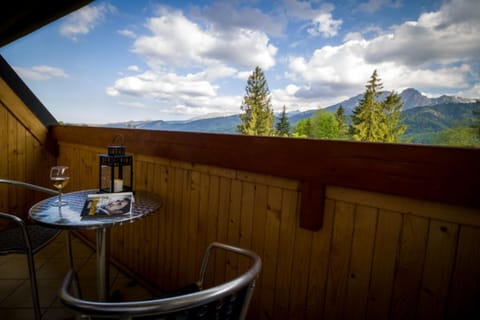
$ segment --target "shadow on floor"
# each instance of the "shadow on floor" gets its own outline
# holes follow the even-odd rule
[[[64,307],[57,297],[57,293],[68,270],[68,263],[66,249],[65,234],[61,233],[55,240],[36,254],[35,259],[39,293],[43,319],[47,320],[74,319],[73,313]],[[28,276],[28,269],[26,255],[12,254],[5,256],[0,256],[0,319],[5,320],[30,320],[34,318],[33,306],[31,298],[30,283]],[[79,276],[83,297],[90,299],[96,299],[96,259],[94,250],[88,246],[81,240],[73,235],[72,242],[74,264]],[[110,264],[110,285],[114,298],[125,300],[135,300],[144,299],[152,295],[148,291],[132,279]]]

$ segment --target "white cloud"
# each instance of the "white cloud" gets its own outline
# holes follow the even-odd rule
[[[249,77],[252,73],[252,71],[240,71],[242,72],[238,72],[235,77],[238,79],[247,80],[248,80]]]
[[[179,76],[172,73],[157,73],[150,71],[138,75],[126,77],[116,80],[114,86],[107,89],[107,94],[114,96],[122,95],[141,96],[148,96],[161,99],[182,99],[205,96],[210,97],[215,96],[215,89],[208,81],[197,79],[195,75]]]
[[[135,65],[130,65],[132,66],[128,66],[127,69],[129,71],[136,72],[140,71],[140,68],[139,67]]]
[[[333,4],[326,3],[321,5],[319,9],[314,9],[311,2],[292,0],[285,0],[284,2],[287,15],[302,20],[309,20],[310,22],[307,31],[310,35],[315,36],[321,35],[324,37],[333,37],[337,34],[343,22],[341,19],[335,20],[331,13],[334,9]]]
[[[152,68],[156,69],[162,66],[173,66],[182,67],[194,66],[198,67],[218,64],[233,65],[253,68],[258,65],[264,69],[268,69],[275,65],[275,55],[278,49],[270,44],[268,36],[264,33],[256,30],[246,29],[237,29],[233,31],[223,31],[204,27],[186,18],[180,11],[173,11],[163,8],[158,16],[150,18],[147,22],[147,27],[153,35],[138,37],[133,46],[133,51],[145,58],[147,62]]]
[[[131,30],[125,29],[120,30],[116,31],[121,35],[129,38],[135,38],[137,37],[136,33]]]
[[[439,11],[422,14],[417,21],[410,21],[398,26],[394,26],[389,33],[375,38],[370,44],[365,57],[371,63],[376,63],[384,61],[396,61],[414,67],[436,63],[448,64],[477,58],[480,51],[480,20],[478,16],[480,12],[480,1],[472,0],[454,0],[445,4]]]
[[[107,14],[116,12],[116,8],[110,4],[102,3],[98,5],[89,5],[82,8],[78,10],[67,16],[60,26],[60,33],[64,36],[76,41],[78,35],[83,35],[87,34],[93,30],[100,22],[104,20]]]
[[[457,95],[463,97],[468,98],[479,99],[480,101],[480,83],[478,83],[476,84],[467,90],[463,91],[459,91]]]
[[[291,56],[289,62],[289,79],[296,79],[301,88],[294,95],[308,99],[313,96],[323,99],[333,96],[350,96],[363,92],[365,84],[374,70],[377,70],[386,90],[395,90],[399,88],[414,87],[428,91],[438,89],[468,88],[470,79],[476,76],[472,63],[478,64],[478,52],[480,52],[480,20],[471,11],[480,13],[480,2],[453,0],[445,5],[438,11],[421,15],[417,21],[411,21],[392,27],[388,34],[381,34],[369,40],[363,39],[359,33],[346,35],[344,43],[336,46],[325,46],[318,49],[307,59],[301,56]]]
[[[43,66],[35,66],[29,69],[20,67],[14,67],[14,70],[23,78],[33,80],[46,80],[54,78],[68,78],[70,77],[66,72],[59,68],[55,67],[42,65]]]

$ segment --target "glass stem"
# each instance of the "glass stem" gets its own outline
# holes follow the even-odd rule
[[[63,204],[62,203],[62,193],[60,190],[59,197],[59,205]]]

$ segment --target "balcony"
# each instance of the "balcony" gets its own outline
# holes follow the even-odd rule
[[[163,197],[164,205],[160,210],[138,222],[112,229],[111,258],[140,282],[153,284],[159,290],[169,290],[194,280],[204,248],[214,239],[254,250],[263,258],[263,269],[251,303],[249,319],[324,319],[356,318],[378,319],[393,318],[458,319],[479,311],[476,305],[480,290],[480,252],[477,245],[480,239],[480,150],[409,145],[396,145],[196,133],[170,132],[55,125],[47,127],[9,84],[1,79],[0,142],[3,152],[0,162],[0,176],[48,186],[48,169],[52,164],[65,164],[72,168],[71,182],[66,191],[98,187],[98,154],[103,153],[116,134],[124,135],[127,151],[134,155],[134,188],[152,191]],[[24,215],[40,195],[3,189],[0,193],[0,210]],[[220,279],[231,270],[239,267],[235,260],[226,267],[215,270]],[[82,240],[94,241],[94,233],[82,232]]]
[[[169,290],[194,281],[206,243],[216,240],[251,249],[262,257],[263,267],[249,310],[249,319],[459,319],[480,316],[477,305],[480,291],[480,149],[472,149],[227,135],[57,125],[44,111],[39,101],[2,66],[0,70],[0,177],[49,186],[48,175],[49,167],[56,164],[69,165],[72,170],[71,181],[66,192],[98,187],[98,154],[103,153],[116,135],[123,134],[128,152],[134,155],[134,188],[148,190],[162,196],[164,203],[162,208],[141,221],[111,229],[111,257],[117,267],[141,283],[148,283],[159,290]],[[46,23],[53,13],[39,4],[40,9],[23,16],[17,15],[19,24],[12,24],[12,31],[2,25],[0,46]],[[41,195],[1,187],[0,192],[0,211],[12,212],[24,217],[32,204],[41,199]],[[94,232],[82,232],[76,242],[82,253],[89,250],[85,245],[94,242]],[[217,266],[215,278],[221,279],[232,270],[240,267],[237,261],[231,261],[226,267]],[[7,299],[0,301],[1,312],[11,307]],[[53,296],[45,297],[49,306],[58,307]],[[59,258],[53,254],[44,258],[47,263]],[[40,295],[50,295],[56,290],[42,291],[40,286]],[[56,17],[72,9],[67,4]],[[77,7],[89,1],[74,1]],[[57,239],[52,248],[58,249],[60,245]],[[1,276],[2,289],[7,278]],[[0,268],[7,264],[1,259]]]

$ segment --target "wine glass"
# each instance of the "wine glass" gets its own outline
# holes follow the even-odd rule
[[[58,199],[53,204],[54,206],[58,206],[60,207],[66,205],[67,203],[66,201],[62,201],[62,190],[68,183],[70,178],[69,175],[69,167],[67,166],[53,166],[55,167],[51,167],[50,174],[50,180],[51,180],[54,187],[59,190],[59,194]]]

